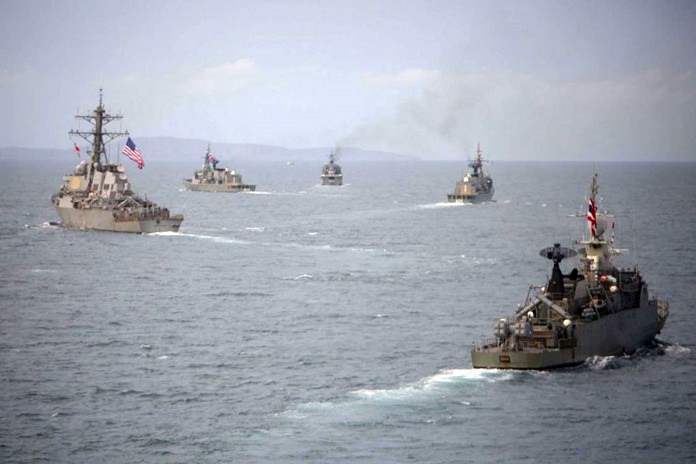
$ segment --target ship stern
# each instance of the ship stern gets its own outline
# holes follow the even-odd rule
[[[536,370],[540,370],[563,367],[581,364],[584,360],[577,357],[572,348],[556,349],[545,349],[517,351],[502,350],[497,347],[480,347],[474,348],[471,352],[472,365],[474,368],[493,369]]]

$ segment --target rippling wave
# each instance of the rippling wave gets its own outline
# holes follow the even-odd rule
[[[639,264],[652,292],[670,300],[671,315],[657,343],[628,356],[590,358],[583,366],[548,372],[519,372],[471,369],[471,341],[491,336],[493,322],[523,302],[529,283],[544,283],[551,269],[537,251],[558,241],[569,247],[584,229],[583,219],[572,217],[582,206],[593,167],[588,163],[505,163],[493,166],[498,202],[467,206],[443,202],[459,167],[449,163],[345,165],[345,175],[355,179],[349,188],[313,187],[318,181],[316,166],[295,166],[292,173],[261,164],[266,180],[255,195],[195,194],[180,189],[180,177],[190,170],[188,165],[153,163],[137,177],[139,191],[185,217],[180,232],[139,235],[68,231],[56,225],[48,188],[25,188],[21,180],[30,178],[39,186],[58,185],[64,162],[34,166],[3,163],[6,182],[0,216],[0,399],[4,421],[0,421],[0,462],[229,462],[262,463],[542,462],[546,461],[689,462],[694,450],[696,359],[696,313],[689,310],[696,299],[696,247],[686,245],[696,236],[692,195],[695,166],[607,164],[598,167],[606,202],[627,214],[617,217],[617,245],[632,251],[614,258],[624,265]],[[650,188],[657,179],[670,179],[670,189]]]

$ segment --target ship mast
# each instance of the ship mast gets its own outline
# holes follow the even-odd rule
[[[592,201],[593,204],[596,205],[596,196],[598,192],[598,176],[596,172],[593,175],[592,182],[590,188],[590,197]]]
[[[601,219],[597,211],[597,203],[596,199],[598,191],[598,178],[597,173],[593,173],[592,182],[590,188],[590,190],[588,220],[588,225],[591,233],[590,240],[599,242],[603,240],[602,235],[604,231],[604,228],[599,226],[597,222]]]
[[[480,148],[480,141],[477,146],[477,151],[475,160],[468,165],[473,169],[473,173],[472,173],[474,177],[478,177],[479,173],[479,170],[483,173],[482,167],[483,163],[482,152]]]
[[[88,167],[88,176],[87,191],[91,193],[94,176],[94,170],[100,168],[102,156],[104,157],[105,164],[108,164],[105,145],[117,137],[129,135],[128,131],[122,132],[108,132],[104,130],[105,126],[114,120],[118,120],[122,119],[122,115],[117,114],[113,115],[107,112],[103,105],[103,93],[100,87],[99,101],[99,105],[91,114],[85,115],[76,115],[76,119],[84,120],[93,126],[91,131],[70,130],[69,133],[72,136],[76,135],[81,137],[86,141],[91,144],[91,162]]]
[[[605,239],[603,235],[606,229],[606,215],[598,210],[597,204],[598,182],[598,178],[597,173],[594,173],[590,189],[590,194],[588,201],[587,225],[590,233],[589,240],[578,240],[577,243],[586,245],[583,252],[584,258],[583,258],[586,274],[592,282],[596,282],[600,273],[610,271],[613,266],[611,258],[612,251],[610,242]]]
[[[69,133],[72,136],[76,135],[81,137],[91,145],[91,159],[92,165],[99,165],[103,154],[105,162],[107,162],[105,145],[117,137],[129,135],[128,131],[122,132],[108,132],[103,129],[107,124],[113,121],[122,119],[122,115],[116,114],[112,115],[106,111],[103,105],[103,96],[102,89],[100,89],[99,100],[99,105],[91,114],[85,115],[76,115],[76,119],[84,120],[93,126],[91,131],[70,130]]]

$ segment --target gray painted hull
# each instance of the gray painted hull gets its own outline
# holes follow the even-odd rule
[[[342,186],[342,177],[336,176],[322,176],[322,185]]]
[[[218,184],[214,183],[204,184],[194,184],[190,182],[184,181],[184,185],[187,190],[191,191],[214,192],[226,192],[230,193],[241,192],[252,192],[256,190],[256,185],[250,184]]]
[[[493,345],[485,345],[471,350],[473,368],[524,369],[544,369],[582,364],[587,359],[593,356],[608,356],[634,352],[651,341],[660,330],[656,303],[652,302],[639,308],[614,313],[597,320],[580,323],[575,326],[575,346],[555,349],[529,349],[517,351],[505,350]]]
[[[494,192],[489,192],[485,193],[479,193],[475,195],[465,195],[447,194],[447,198],[449,203],[464,203],[462,204],[470,203],[476,203],[488,201],[492,200]]]
[[[77,209],[56,207],[63,226],[69,229],[109,231],[116,232],[139,233],[174,232],[178,231],[183,220],[181,216],[175,216],[167,218],[147,218],[136,220],[117,221],[112,211],[93,209]]]

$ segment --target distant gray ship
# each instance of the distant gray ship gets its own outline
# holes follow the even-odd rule
[[[322,185],[327,185],[338,186],[342,185],[343,180],[343,176],[341,168],[339,165],[335,163],[336,159],[336,155],[331,152],[329,162],[322,167],[321,180],[322,178]]]
[[[193,178],[184,179],[184,184],[186,189],[192,191],[217,192],[234,192],[255,191],[257,185],[244,183],[241,175],[232,170],[225,168],[217,168],[218,161],[210,152],[210,146],[208,146],[201,169],[194,172]]]
[[[454,192],[446,195],[449,203],[470,203],[488,201],[492,200],[494,192],[493,181],[491,177],[484,174],[483,169],[483,162],[484,162],[479,143],[476,158],[469,164],[470,170],[456,183]]]
[[[100,89],[99,104],[91,114],[75,116],[92,124],[92,131],[82,131],[70,130],[70,135],[83,137],[90,145],[89,160],[80,162],[71,174],[64,175],[64,182],[59,191],[52,196],[51,201],[59,215],[63,226],[70,229],[81,229],[119,232],[144,233],[178,231],[184,218],[182,215],[171,215],[167,208],[160,207],[154,202],[138,197],[131,189],[123,165],[109,162],[104,146],[116,137],[127,136],[128,132],[107,132],[104,128],[107,124],[123,117],[107,113],[102,102],[102,94]],[[138,164],[142,167],[142,158],[137,150]],[[129,137],[127,145],[136,148]]]
[[[560,262],[577,254],[575,250],[556,245],[541,250],[540,255],[554,262],[550,279],[545,286],[530,286],[524,305],[520,306],[512,318],[504,318],[497,321],[494,327],[494,339],[477,344],[471,352],[473,368],[526,369],[543,369],[580,364],[590,357],[633,353],[638,348],[650,342],[663,328],[669,313],[668,302],[649,298],[648,285],[636,269],[618,269],[612,263],[613,239],[605,240],[606,216],[596,210],[598,186],[596,173],[592,180],[587,218],[590,231],[589,240],[579,240],[581,261],[580,269],[574,269],[567,275],[560,270]]]

